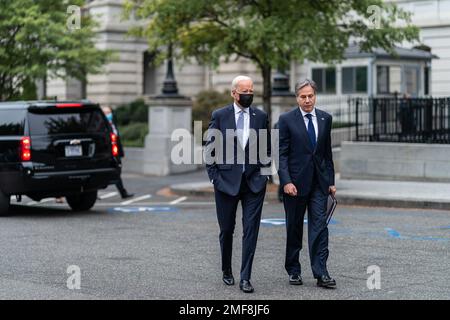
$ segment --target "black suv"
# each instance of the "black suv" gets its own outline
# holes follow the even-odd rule
[[[11,196],[15,195],[20,202],[23,194],[36,201],[49,197],[66,197],[67,202],[73,210],[88,210],[96,203],[97,191],[117,182],[121,169],[118,153],[117,137],[112,131],[98,104],[84,101],[38,101],[4,102],[0,103],[0,215],[7,215]]]

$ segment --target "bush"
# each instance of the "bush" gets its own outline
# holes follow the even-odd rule
[[[121,140],[123,145],[129,147],[144,147],[145,136],[148,134],[148,108],[143,99],[138,99],[128,104],[122,105],[115,109],[114,112],[116,122],[119,128]],[[232,102],[232,98],[228,92],[221,93],[213,90],[206,90],[198,93],[194,100],[192,112],[192,117],[193,121],[202,121],[202,129],[204,133],[207,130],[212,112],[216,109],[226,105]]]
[[[233,101],[231,96],[229,92],[225,92],[221,93],[214,90],[206,90],[198,93],[194,100],[192,113],[192,117],[193,121],[202,121],[202,129],[204,133],[207,130],[211,117],[212,112],[216,109],[224,106],[231,103]]]
[[[144,145],[145,138],[148,133],[148,126],[147,122],[143,123],[135,122],[137,123],[133,123],[123,126],[119,126],[120,136],[122,144],[127,147],[143,147]]]
[[[114,111],[116,122],[119,126],[124,126],[135,123],[146,123],[147,125],[148,119],[148,107],[143,99],[138,99],[130,103],[122,105],[115,109]]]

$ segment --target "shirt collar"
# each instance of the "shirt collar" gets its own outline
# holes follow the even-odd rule
[[[312,112],[309,113],[313,116],[311,117],[316,117],[316,111],[315,106],[312,111]],[[301,108],[300,106],[299,109],[303,117],[305,117],[306,113],[307,115],[308,113],[304,112]]]
[[[249,108],[243,108],[241,109],[235,102],[233,103],[234,109],[235,114],[240,112],[241,110],[245,112],[245,113],[249,113]]]

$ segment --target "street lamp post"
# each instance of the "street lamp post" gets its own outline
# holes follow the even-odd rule
[[[168,50],[168,56],[166,74],[165,79],[163,83],[162,94],[163,96],[180,97],[178,91],[177,82],[174,75],[173,64],[173,62],[172,45],[169,45]]]
[[[192,122],[192,103],[191,98],[180,95],[174,73],[174,66],[172,50],[172,45],[169,45],[168,50],[167,66],[161,94],[152,97],[148,97],[146,102],[149,107],[149,132],[145,139],[145,163],[143,167],[143,173],[162,176],[196,170],[198,168],[193,162],[180,164],[173,161],[172,156],[172,151],[177,142],[172,139],[173,134],[182,131],[186,140],[191,140]],[[191,141],[190,146],[195,144]]]

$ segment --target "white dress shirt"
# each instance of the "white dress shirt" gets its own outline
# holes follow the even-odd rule
[[[312,115],[312,119],[314,127],[316,137],[316,141],[317,143],[318,135],[318,124],[315,108],[310,113]],[[306,116],[308,113],[304,112],[299,106],[299,108],[303,117],[304,122],[306,127],[307,132],[308,130],[309,119]]]
[[[237,125],[241,110],[244,111],[244,123],[243,138],[244,144],[242,147],[244,148],[247,143],[249,137],[250,121],[249,108],[242,108],[242,109],[234,103],[233,103],[235,114],[235,119],[236,127]]]
[[[245,142],[244,146],[241,147],[244,148],[248,141],[249,136],[250,122],[249,108],[242,108],[242,109],[234,103],[233,102],[234,110],[236,127],[237,127],[237,123],[240,115],[240,110],[244,111],[244,123],[243,138]],[[212,181],[210,182],[214,184],[214,180],[210,180]]]

